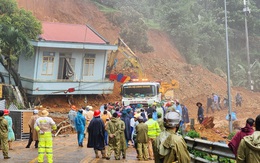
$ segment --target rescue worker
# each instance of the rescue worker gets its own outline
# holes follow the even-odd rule
[[[107,152],[107,156],[106,159],[109,160],[113,151],[114,151],[115,158],[116,160],[120,160],[120,136],[121,134],[120,125],[117,118],[118,116],[118,115],[115,111],[112,116],[111,121],[109,121],[107,125],[107,129],[106,129],[108,133],[109,140]]]
[[[39,117],[38,112],[40,112],[36,109],[34,109],[33,112],[33,117],[32,115],[28,123],[30,129],[30,133],[28,143],[26,147],[26,148],[30,148],[30,146],[33,140],[34,142],[35,140],[35,148],[38,148],[39,139],[38,138],[38,134],[36,130],[34,129],[34,125],[36,121]]]
[[[148,150],[150,159],[153,160],[154,158],[153,149],[153,145],[154,141],[156,138],[160,133],[161,132],[158,122],[152,119],[152,114],[150,114],[152,113],[148,114],[148,121],[144,122],[148,125]]]
[[[127,150],[125,135],[125,123],[124,121],[120,119],[120,113],[118,116],[118,122],[120,125],[120,132],[121,130],[120,135],[120,155],[119,153],[120,157],[122,153],[122,158],[125,159],[126,157],[126,148]]]
[[[143,160],[148,161],[149,156],[148,155],[148,125],[144,123],[143,118],[142,116],[139,116],[138,119],[139,124],[136,127],[136,134],[137,134],[136,136],[137,146],[138,160],[141,161]]]
[[[260,145],[259,147],[260,141],[260,115],[258,115],[255,120],[255,130],[253,134],[248,136],[245,136],[241,141],[238,148],[236,161],[238,162],[236,163],[259,163],[260,161]]]
[[[44,162],[44,158],[45,152],[48,162],[48,163],[52,163],[53,161],[53,153],[52,146],[53,148],[52,135],[52,130],[56,130],[57,128],[56,124],[55,123],[51,117],[48,117],[49,113],[47,110],[42,110],[41,113],[41,117],[39,117],[36,121],[34,126],[35,130],[39,133],[39,137],[38,154],[38,163],[40,163]]]
[[[78,144],[80,147],[83,147],[83,143],[84,135],[86,120],[84,116],[83,115],[83,110],[81,109],[79,110],[78,111],[77,116],[75,118],[75,128],[77,132],[77,136]]]
[[[88,134],[89,134],[87,147],[90,148],[94,148],[95,154],[97,159],[98,157],[99,159],[98,151],[101,151],[102,157],[102,158],[106,158],[105,145],[104,136],[105,138],[105,127],[104,123],[100,117],[101,112],[99,111],[101,110],[95,110],[94,113],[94,117],[90,122],[88,128]]]
[[[68,114],[68,117],[70,121],[70,125],[71,123],[73,130],[75,127],[75,118],[77,115],[76,109],[77,111],[77,109],[75,105],[73,105],[72,104],[71,109]]]
[[[12,150],[12,143],[15,139],[15,137],[13,129],[13,124],[12,119],[9,115],[10,111],[6,109],[4,111],[4,118],[7,120],[8,124],[8,138],[9,150]]]
[[[2,110],[0,110],[0,137],[1,147],[4,158],[5,159],[10,159],[10,157],[8,155],[8,149],[9,151],[8,142],[8,124],[7,120],[3,117],[4,113],[4,111]]]
[[[169,112],[165,115],[164,122],[164,123],[166,130],[159,135],[156,139],[155,144],[155,163],[169,163],[173,162],[184,163],[189,163],[190,161],[190,157],[189,153],[187,149],[187,146],[182,136],[176,134],[179,128],[181,120],[181,115],[177,112]]]

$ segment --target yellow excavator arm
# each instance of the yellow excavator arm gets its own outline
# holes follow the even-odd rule
[[[118,38],[116,42],[115,43],[118,47],[119,48],[115,51],[111,51],[108,61],[107,68],[107,74],[110,74],[112,71],[115,65],[115,60],[117,57],[118,53],[124,54],[122,55],[131,63],[134,68],[137,68],[138,72],[138,77],[140,80],[143,76],[143,68],[140,62],[138,57],[136,55],[126,44],[121,38]]]

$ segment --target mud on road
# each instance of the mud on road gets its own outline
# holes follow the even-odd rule
[[[76,134],[71,134],[62,136],[54,137],[53,140],[53,159],[54,163],[104,163],[115,162],[140,163],[144,162],[147,163],[151,163],[154,161],[138,161],[136,157],[136,153],[134,148],[130,146],[127,150],[127,155],[125,160],[121,159],[122,160],[115,160],[113,156],[113,154],[110,160],[106,160],[101,158],[95,158],[94,150],[86,147],[87,143],[87,139],[84,139],[84,147],[78,147]],[[27,145],[27,140],[20,140],[22,141],[17,141],[13,142],[13,150],[10,150],[9,153],[11,159],[7,160],[4,160],[2,154],[0,157],[0,162],[3,163],[37,163],[37,159],[38,151],[34,146],[34,141],[29,149],[24,147]],[[45,163],[47,163],[47,159],[45,156]]]

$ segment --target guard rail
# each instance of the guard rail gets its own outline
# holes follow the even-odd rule
[[[201,139],[195,138],[191,138],[186,136],[184,138],[187,144],[187,146],[193,149],[204,152],[209,154],[216,155],[218,158],[218,162],[221,156],[222,157],[229,158],[231,159],[235,159],[235,155],[233,153],[229,148],[227,144],[218,142],[213,142]],[[210,162],[210,161],[197,157],[196,158],[193,154],[192,156],[191,154],[192,162],[199,163]]]

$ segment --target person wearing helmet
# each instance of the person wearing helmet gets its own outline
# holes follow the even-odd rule
[[[73,129],[75,128],[75,118],[77,115],[76,109],[77,111],[77,109],[75,105],[73,105],[72,104],[71,109],[68,114],[68,119],[69,119]]]
[[[95,110],[93,115],[94,117],[90,122],[88,128],[88,134],[89,134],[88,138],[88,142],[87,147],[90,148],[94,148],[94,153],[95,151],[96,158],[99,158],[98,151],[101,151],[102,157],[102,158],[106,158],[105,147],[105,140],[104,142],[105,136],[104,138],[105,132],[105,126],[103,120],[100,118],[101,112],[100,110]]]
[[[7,120],[8,124],[8,138],[9,150],[12,150],[12,143],[15,139],[15,137],[14,132],[12,126],[13,128],[13,123],[12,119],[9,115],[10,111],[6,109],[4,111],[4,118]]]
[[[179,128],[181,120],[181,117],[179,113],[175,111],[172,112],[168,112],[165,116],[164,121],[164,125],[166,129],[165,131],[161,132],[159,136],[156,138],[154,148],[155,163],[167,163],[172,162],[189,163],[190,161],[190,157],[189,153],[187,149],[187,145],[182,136],[176,134]]]

